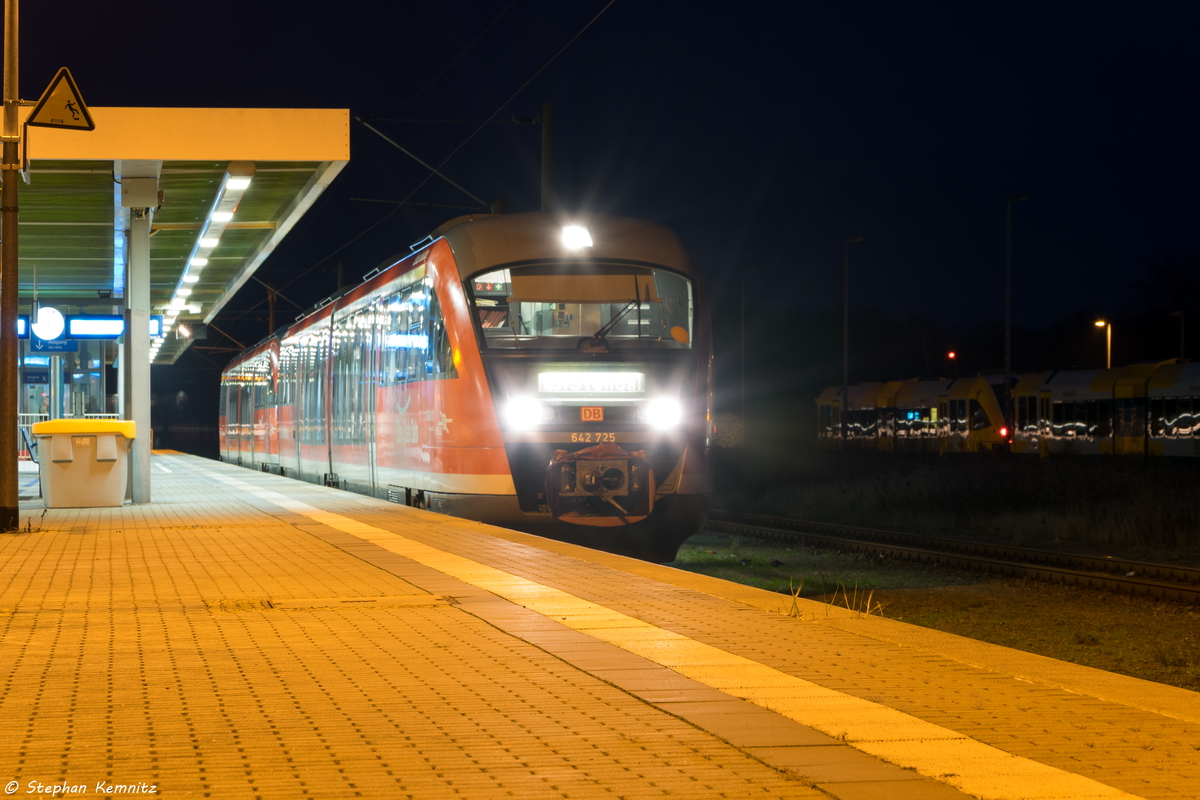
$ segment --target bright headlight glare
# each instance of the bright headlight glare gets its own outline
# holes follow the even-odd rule
[[[682,419],[682,406],[677,400],[661,398],[650,401],[644,406],[642,416],[651,426],[661,429],[670,429],[678,426]]]
[[[524,396],[518,396],[508,400],[504,408],[504,418],[510,428],[517,430],[529,430],[546,421],[552,417],[552,411],[546,406],[535,398]]]
[[[562,227],[562,238],[564,246],[573,250],[593,246],[593,242],[586,227],[573,225]]]

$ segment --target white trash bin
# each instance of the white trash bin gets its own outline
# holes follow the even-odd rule
[[[128,456],[136,431],[135,421],[84,419],[59,419],[36,423],[31,428],[37,443],[40,479],[45,507],[50,508],[118,507],[124,504],[128,479]]]

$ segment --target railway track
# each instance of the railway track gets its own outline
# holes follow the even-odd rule
[[[1028,548],[1002,546],[973,541],[917,535],[767,516],[709,511],[706,530],[742,536],[806,543],[923,563],[1109,590],[1195,603],[1200,601],[1200,570],[1170,565],[1073,554]]]

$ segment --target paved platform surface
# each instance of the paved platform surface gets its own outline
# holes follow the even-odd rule
[[[1200,797],[1200,695],[872,617],[864,617],[726,582],[191,457],[155,454],[152,505],[44,511],[37,500],[21,503],[27,532],[0,535],[0,782],[10,794],[117,796],[150,792],[167,797],[589,798],[724,797],[878,799]]]

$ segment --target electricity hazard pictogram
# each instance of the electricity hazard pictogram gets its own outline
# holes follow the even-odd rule
[[[95,125],[76,85],[68,69],[64,67],[58,71],[25,123],[34,126],[91,131],[95,129]]]

